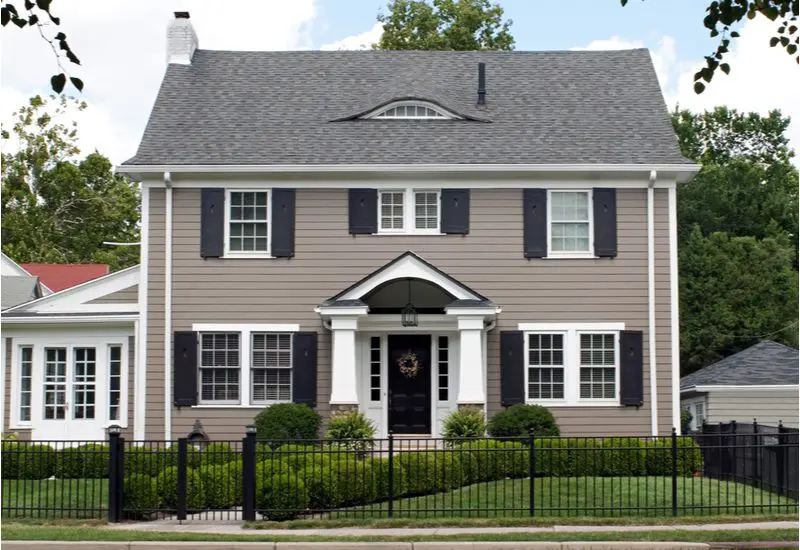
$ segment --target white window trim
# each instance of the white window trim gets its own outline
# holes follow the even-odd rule
[[[399,187],[401,188],[383,189],[379,190],[377,203],[378,229],[377,234],[382,235],[442,235],[441,230],[441,189],[426,189],[411,187]],[[381,197],[385,194],[390,194],[393,193],[403,193],[403,228],[399,229],[383,229],[381,226],[381,208],[382,202]],[[422,193],[436,193],[437,219],[437,227],[430,229],[416,229],[415,200],[417,192]]]
[[[460,120],[462,117],[446,110],[441,107],[430,102],[418,100],[403,100],[393,102],[378,108],[360,117],[365,119],[386,120],[436,120],[440,121],[451,120]],[[443,116],[438,117],[422,116],[393,116],[383,117],[379,115],[393,108],[402,106],[411,106],[428,108]]]
[[[588,259],[597,258],[594,251],[594,230],[593,207],[593,188],[574,189],[570,188],[568,189],[554,188],[547,190],[547,207],[546,211],[547,225],[547,255],[546,259]],[[552,244],[552,192],[561,193],[572,193],[583,192],[588,194],[589,245],[588,251],[554,251]]]
[[[224,249],[223,258],[248,259],[272,259],[271,246],[273,235],[272,188],[260,187],[255,189],[251,188],[225,188],[225,195],[224,222]],[[230,223],[231,193],[252,193],[263,192],[267,193],[267,251],[230,251]]]
[[[10,427],[31,427],[32,422],[36,414],[34,402],[34,395],[36,388],[34,372],[36,367],[35,360],[35,346],[32,344],[21,343],[16,345],[12,351],[12,362],[11,369],[14,374],[11,383],[11,400],[10,423]],[[30,420],[24,421],[20,419],[21,395],[21,370],[22,348],[31,348],[31,385]]]
[[[243,359],[249,353],[250,347],[250,343],[244,341],[246,333],[237,333],[239,337],[239,378],[238,382],[239,386],[238,390],[239,400],[202,400],[202,389],[203,387],[202,374],[203,369],[231,369],[234,367],[202,367],[202,335],[212,333],[235,333],[235,331],[227,330],[221,331],[203,331],[198,334],[197,343],[197,397],[197,403],[205,405],[236,406],[245,403],[243,391],[245,363]]]
[[[526,403],[554,407],[620,407],[620,374],[619,335],[621,331],[625,330],[625,323],[619,323],[587,322],[585,323],[518,323],[518,329],[524,332],[524,387]],[[613,334],[615,338],[615,399],[580,399],[580,335],[585,333],[598,334]],[[529,385],[529,338],[530,334],[560,334],[564,336],[564,399],[532,399],[528,397]]]
[[[292,399],[287,400],[253,401],[251,397],[252,383],[251,371],[252,360],[251,351],[252,333],[267,332],[275,332],[290,333],[299,332],[300,328],[299,324],[240,324],[202,323],[194,323],[191,330],[198,333],[219,332],[234,332],[239,333],[240,341],[240,351],[239,401],[204,401],[198,398],[199,403],[192,408],[227,409],[233,408],[252,409],[261,408],[274,404],[292,402]],[[198,375],[198,397],[202,394],[200,393],[202,381]],[[198,374],[200,369],[200,357],[198,357]],[[198,337],[198,350],[202,343]],[[292,397],[295,389],[292,385]]]
[[[697,404],[702,404],[704,409],[704,418],[708,420],[708,400],[706,395],[684,400],[681,404],[683,408],[688,408],[693,417],[689,429],[696,430],[703,425],[698,423],[696,407]]]

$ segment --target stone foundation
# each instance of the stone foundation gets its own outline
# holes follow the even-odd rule
[[[358,404],[330,404],[330,415],[333,416],[340,413],[349,412],[358,412]]]

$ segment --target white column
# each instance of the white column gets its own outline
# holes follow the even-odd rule
[[[458,404],[476,404],[485,405],[485,375],[484,354],[482,348],[483,316],[477,317],[464,317],[458,316],[458,326],[460,337],[459,385],[457,398]]]
[[[335,317],[331,319],[332,343],[332,363],[330,404],[358,404],[356,377],[356,353],[355,336],[357,328],[357,317]]]

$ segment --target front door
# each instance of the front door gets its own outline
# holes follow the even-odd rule
[[[389,394],[388,427],[394,434],[431,434],[431,335],[388,335],[388,378]]]

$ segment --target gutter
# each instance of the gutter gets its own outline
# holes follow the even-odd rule
[[[172,336],[171,332],[172,326],[172,234],[173,227],[172,218],[172,190],[171,174],[167,170],[163,174],[165,189],[165,282],[164,307],[164,440],[172,441],[172,363],[171,358]]]
[[[648,338],[650,393],[651,423],[651,435],[658,436],[658,401],[657,378],[656,347],[655,300],[655,253],[654,248],[655,244],[654,233],[654,188],[657,178],[657,170],[651,170],[647,190],[647,230],[648,252]]]
[[[105,323],[124,322],[135,322],[138,318],[138,313],[135,314],[101,315],[103,314],[84,316],[50,315],[42,314],[36,316],[14,317],[2,317],[2,325],[23,324],[39,324],[60,322],[79,323],[96,323],[101,322]]]

